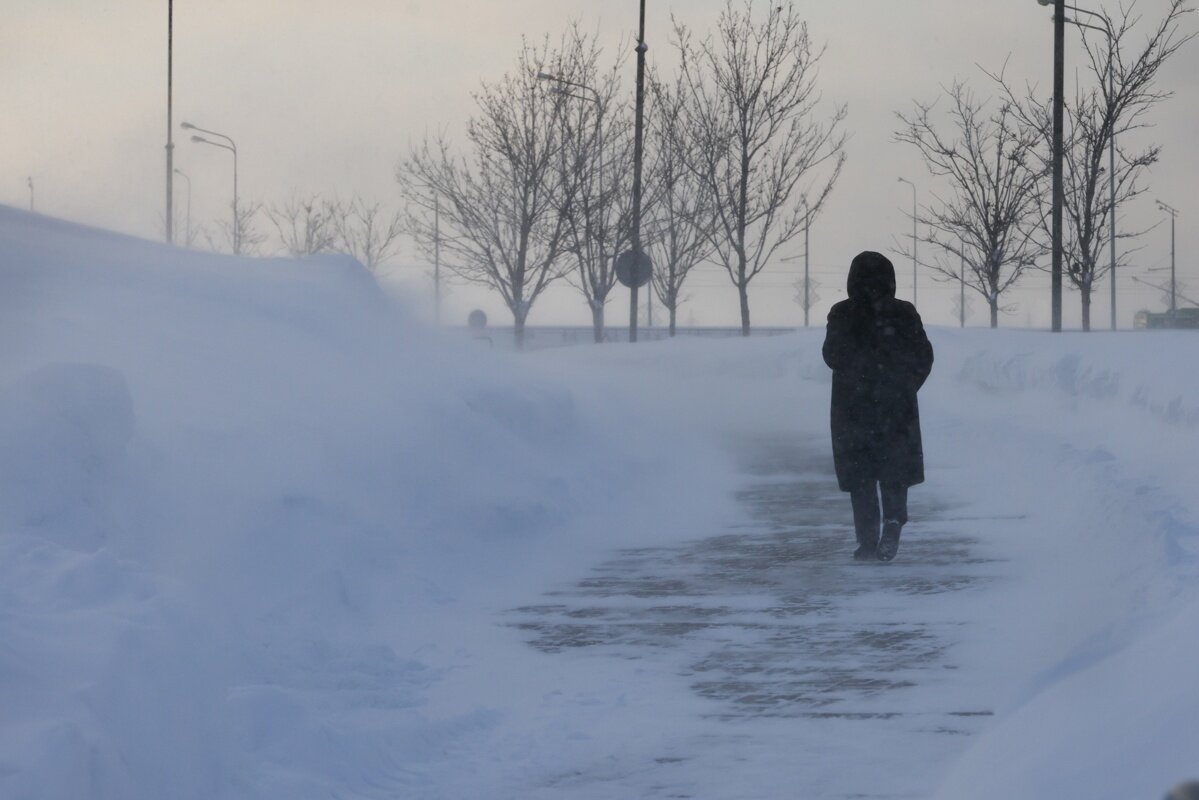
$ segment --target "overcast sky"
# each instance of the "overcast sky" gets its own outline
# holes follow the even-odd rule
[[[279,202],[294,192],[371,198],[399,207],[394,167],[412,139],[444,126],[456,139],[472,109],[471,90],[510,69],[524,37],[556,36],[574,19],[597,31],[612,53],[636,28],[637,0],[346,0],[337,4],[302,0],[175,0],[174,117],[233,136],[240,152],[240,195],[248,201]],[[37,211],[149,238],[161,238],[165,187],[167,0],[4,0],[4,24],[0,29],[0,105],[4,135],[0,149],[0,203],[28,208],[32,176]],[[896,237],[910,236],[911,189],[896,177],[913,179],[924,203],[932,182],[909,147],[894,142],[895,112],[938,96],[941,85],[961,76],[986,91],[978,65],[996,69],[1011,55],[1007,74],[1051,88],[1052,30],[1049,10],[1030,0],[814,0],[797,4],[815,40],[828,44],[820,84],[827,102],[848,104],[848,163],[823,216],[811,228],[811,264],[821,297],[812,320],[821,325],[828,305],[844,296],[844,274],[850,258],[861,249],[894,250]],[[1151,171],[1148,192],[1123,214],[1121,228],[1146,227],[1160,219],[1154,197],[1180,209],[1177,245],[1180,280],[1199,295],[1196,186],[1199,175],[1199,41],[1190,43],[1160,74],[1159,85],[1176,95],[1156,110],[1148,140],[1163,144],[1162,161]],[[212,226],[228,212],[232,173],[228,153],[193,142],[176,130],[175,165],[192,178],[192,224]],[[1166,279],[1170,252],[1168,223],[1142,237],[1133,268],[1119,282],[1121,327],[1138,307],[1161,308],[1161,294],[1133,283],[1129,275]],[[750,286],[755,325],[790,325],[803,320],[793,285],[802,260],[766,272]],[[651,59],[670,64],[670,14],[703,33],[723,5],[723,0],[647,1],[647,39]],[[681,312],[682,323],[732,324],[737,321],[736,294],[724,274],[710,268],[693,275],[692,300]],[[1010,326],[1047,325],[1048,276],[1034,273],[1012,297],[1020,309],[1000,322]],[[539,300],[530,323],[588,323],[582,295],[565,285]],[[954,322],[952,299],[958,289],[919,275],[919,310],[934,325]],[[450,321],[480,306],[497,322],[509,319],[500,303],[475,289],[455,286],[447,303]],[[393,276],[426,292],[425,267],[407,247],[394,264]],[[1077,30],[1068,30],[1067,82],[1090,79],[1080,66]],[[1098,288],[1093,316],[1097,328],[1109,325],[1109,289]],[[911,297],[911,263],[892,253],[901,277],[900,296]],[[1161,15],[1167,0],[1139,0],[1137,8],[1149,21]],[[626,316],[625,291],[618,288],[608,311],[612,323]],[[1078,294],[1066,291],[1065,324],[1078,324]],[[986,325],[985,305],[973,300],[971,322]],[[177,202],[186,210],[186,183],[176,181]],[[627,86],[631,92],[635,62],[629,58]],[[1189,16],[1187,30],[1199,29],[1199,15]]]

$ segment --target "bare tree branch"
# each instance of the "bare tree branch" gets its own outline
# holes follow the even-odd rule
[[[293,257],[302,257],[319,253],[329,252],[335,249],[337,238],[334,223],[339,214],[336,204],[322,199],[315,195],[300,197],[293,195],[281,204],[267,207],[265,213],[277,233],[286,253]]]
[[[989,303],[992,327],[997,327],[1002,294],[1018,281],[1024,271],[1035,264],[1043,249],[1038,239],[1040,174],[1045,168],[1033,154],[1040,141],[1040,131],[1020,118],[1009,101],[993,102],[978,99],[964,83],[957,81],[942,90],[951,107],[942,115],[946,125],[937,123],[934,104],[917,103],[911,114],[897,113],[902,126],[894,138],[917,148],[931,174],[948,184],[950,196],[943,198],[934,193],[934,201],[916,216],[928,232],[921,240],[935,246],[934,260],[926,265],[947,279],[962,280]],[[960,277],[962,259],[968,267],[968,277]]]
[[[564,99],[562,113],[557,117],[562,142],[558,160],[559,197],[564,201],[559,210],[566,224],[565,249],[574,259],[575,269],[567,274],[567,280],[582,292],[592,315],[594,341],[603,341],[606,302],[616,283],[615,256],[629,244],[631,229],[631,182],[633,146],[633,126],[628,103],[616,101],[622,95],[619,75],[620,61],[600,70],[602,53],[594,36],[587,36],[575,25],[568,31],[555,64],[555,76],[565,80],[550,87]]]
[[[382,266],[398,249],[404,229],[401,215],[397,212],[389,212],[378,202],[369,203],[359,197],[355,197],[347,204],[335,204],[332,225],[336,240],[337,249],[354,257],[376,275]]]
[[[432,218],[434,203],[440,204],[441,248],[450,258],[449,269],[466,281],[485,285],[499,292],[512,313],[518,346],[523,346],[524,326],[532,305],[550,283],[564,275],[567,220],[559,210],[569,205],[572,186],[562,186],[558,167],[562,144],[557,118],[562,112],[562,99],[536,77],[556,62],[547,42],[535,49],[526,43],[519,54],[515,70],[494,83],[485,82],[474,97],[478,109],[466,128],[469,157],[456,155],[444,134],[415,145],[397,169],[397,178],[408,202],[407,225],[421,247],[429,249],[434,239]]]
[[[682,76],[678,75],[670,86],[653,76],[650,82],[648,122],[648,186],[653,200],[646,207],[644,226],[648,249],[653,258],[652,288],[668,311],[670,336],[675,336],[678,308],[686,298],[682,294],[683,285],[691,270],[711,256],[712,248],[708,234],[714,224],[713,199],[700,175],[686,166],[684,154],[691,145],[690,131],[686,128],[684,86]]]
[[[807,28],[790,0],[784,5],[771,5],[765,19],[755,19],[750,0],[736,6],[728,0],[713,37],[696,42],[684,26],[675,21],[675,45],[680,54],[686,125],[693,141],[683,154],[688,167],[703,179],[716,212],[709,236],[715,260],[723,266],[739,292],[743,335],[750,334],[748,283],[770,263],[775,251],[802,231],[804,213],[799,197],[805,196],[815,214],[831,192],[844,162],[845,135],[838,130],[846,115],[845,106],[836,107],[827,122],[816,119],[821,96],[815,91],[823,49],[814,49]]]
[[[1063,272],[1080,294],[1083,330],[1090,330],[1092,292],[1097,281],[1110,273],[1111,261],[1101,256],[1113,239],[1132,239],[1145,231],[1111,231],[1111,214],[1144,192],[1141,181],[1147,168],[1159,160],[1161,146],[1151,145],[1138,150],[1127,145],[1128,133],[1149,126],[1146,118],[1154,107],[1173,94],[1155,87],[1156,75],[1166,60],[1196,35],[1181,33],[1182,18],[1192,12],[1187,0],[1169,0],[1168,8],[1140,47],[1131,46],[1132,31],[1141,18],[1134,15],[1135,0],[1110,21],[1110,45],[1106,34],[1100,45],[1082,28],[1086,57],[1098,84],[1090,89],[1079,89],[1064,103],[1066,132],[1063,139]],[[1035,87],[1027,87],[1021,97],[1000,76],[992,75],[1024,121],[1040,131],[1041,145],[1036,152],[1044,164],[1049,165],[1052,151],[1052,101],[1038,96]],[[1048,185],[1041,186],[1041,236],[1047,240],[1051,229]],[[1108,155],[1115,137],[1114,193],[1109,187]],[[1127,262],[1127,251],[1116,259],[1117,266]],[[1041,183],[1049,182],[1045,171]]]
[[[221,221],[218,225],[220,243],[217,238],[205,231],[204,234],[213,250],[220,250],[222,241],[234,255],[254,255],[267,236],[258,229],[256,222],[259,213],[263,207],[261,203],[244,201],[238,204],[236,218],[232,221]]]

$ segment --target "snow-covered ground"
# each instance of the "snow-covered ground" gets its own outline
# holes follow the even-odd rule
[[[597,651],[550,655],[531,647],[508,613],[576,580],[618,549],[715,537],[746,518],[732,493],[746,484],[729,442],[785,436],[827,450],[828,374],[820,359],[821,330],[762,340],[697,340],[508,354],[420,327],[352,261],[239,259],[182,251],[0,207],[0,797],[23,798],[494,798],[614,796],[611,785],[654,787],[653,766],[667,764],[693,797],[795,797],[815,759],[794,752],[819,745],[821,770],[855,771],[860,752],[817,741],[804,719],[741,722],[745,751],[709,767],[681,752],[718,725],[671,659],[614,657]],[[1198,337],[1188,332],[1065,334],[931,330],[938,361],[921,398],[929,482],[912,493],[951,505],[994,575],[966,592],[896,600],[920,614],[964,619],[944,659],[957,669],[934,690],[989,712],[975,735],[948,740],[937,759],[914,749],[904,791],[942,797],[1155,797],[1180,779],[1199,776],[1199,594]],[[896,695],[914,711],[934,700],[932,688]]]

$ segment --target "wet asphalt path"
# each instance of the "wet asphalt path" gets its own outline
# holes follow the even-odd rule
[[[985,725],[992,709],[971,704],[969,691],[938,692],[938,686],[955,681],[952,647],[969,623],[945,596],[977,589],[993,572],[992,565],[974,555],[969,522],[923,487],[912,490],[909,524],[895,562],[856,564],[850,557],[854,545],[848,499],[837,488],[828,457],[819,447],[796,439],[772,438],[733,446],[748,479],[737,495],[748,516],[738,527],[676,546],[622,550],[597,566],[585,580],[547,592],[542,602],[511,610],[507,621],[524,632],[529,645],[550,655],[585,648],[609,656],[643,659],[672,656],[691,691],[710,701],[705,747],[719,757],[722,731],[740,742],[770,728],[762,747],[791,729],[827,748],[818,762],[795,757],[788,767],[795,797],[921,797],[935,787],[936,764],[962,749],[961,739]],[[623,783],[620,796],[708,797],[688,774],[682,758],[662,758],[660,775],[641,784]],[[885,781],[853,768],[865,748],[889,750],[867,757]]]

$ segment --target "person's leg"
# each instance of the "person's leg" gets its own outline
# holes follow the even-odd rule
[[[882,513],[883,521],[895,521],[901,527],[908,521],[907,509],[908,487],[901,485],[895,485],[881,484]]]
[[[855,531],[858,547],[854,554],[854,559],[874,558],[879,539],[880,512],[878,490],[876,480],[858,481],[850,490],[853,511]]]
[[[902,527],[907,521],[907,486],[882,484],[881,489],[883,523],[882,531],[877,550],[879,560],[888,561],[892,560],[897,552],[900,535]]]

